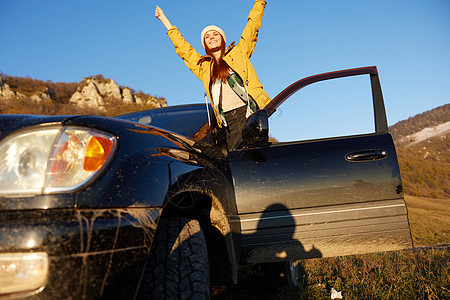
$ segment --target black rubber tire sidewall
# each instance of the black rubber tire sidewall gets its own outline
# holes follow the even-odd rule
[[[138,296],[139,299],[210,299],[210,279],[208,257],[205,237],[201,227],[197,220],[185,218],[162,218],[159,223],[147,262]]]

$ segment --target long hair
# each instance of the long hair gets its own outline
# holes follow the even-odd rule
[[[206,53],[208,55],[212,57],[213,57],[213,69],[211,78],[211,82],[215,82],[215,81],[218,77],[222,82],[226,82],[227,79],[229,75],[229,66],[224,62],[223,57],[225,53],[225,42],[223,36],[221,35],[222,39],[221,48],[221,56],[218,60],[214,59],[214,56],[212,50],[207,47],[205,47]]]

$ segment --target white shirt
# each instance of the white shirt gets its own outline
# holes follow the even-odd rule
[[[240,107],[246,105],[244,101],[240,98],[227,82],[223,83],[219,78],[214,83],[212,87],[212,100],[214,105],[218,104],[218,106],[221,106],[223,112],[227,112]]]

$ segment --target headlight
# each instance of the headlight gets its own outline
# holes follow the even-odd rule
[[[0,253],[0,297],[5,294],[20,293],[27,293],[39,292],[44,286],[47,280],[48,268],[48,257],[46,253]]]
[[[36,128],[10,136],[0,143],[0,195],[35,194],[44,194],[71,191],[87,183],[100,172],[111,158],[116,146],[116,138],[106,133],[79,127],[51,127],[49,128]]]

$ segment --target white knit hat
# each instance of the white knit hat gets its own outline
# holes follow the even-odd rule
[[[210,25],[203,29],[203,31],[201,33],[201,41],[204,48],[206,48],[205,41],[204,43],[204,38],[205,34],[209,31],[214,30],[218,32],[222,35],[225,44],[226,46],[226,39],[224,31],[220,28],[214,25]]]

